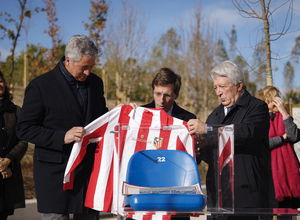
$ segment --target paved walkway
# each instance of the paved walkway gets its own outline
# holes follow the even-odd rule
[[[42,214],[37,212],[37,207],[36,200],[34,199],[30,200],[26,200],[26,208],[16,209],[14,215],[8,217],[8,220],[40,220],[42,219],[41,215]],[[117,218],[117,216],[115,216],[110,213],[100,213],[100,219],[103,220],[116,220]],[[190,218],[193,219],[202,220],[206,220],[206,216],[204,215],[197,218]],[[70,217],[70,220],[72,220],[72,214]]]
[[[37,212],[37,206],[36,199],[29,199],[31,200],[26,200],[26,207],[24,208],[19,209],[15,209],[14,215],[8,217],[8,220],[42,220],[41,213]],[[100,213],[100,218],[101,220],[106,219],[117,219],[117,217],[110,213]],[[204,215],[197,218],[192,218],[190,219],[206,220],[206,215]],[[202,187],[203,193],[206,194],[206,189],[205,185],[203,186]],[[71,214],[70,216],[70,220],[74,219],[73,218]]]
[[[25,208],[15,209],[14,215],[8,217],[8,220],[41,220],[41,214],[37,212],[37,207],[36,200],[34,199],[30,200],[26,200],[26,206]]]
[[[8,220],[40,220],[42,219],[41,212],[40,214],[37,210],[37,204],[35,199],[31,199],[33,200],[26,200],[26,206],[25,208],[17,209],[15,210],[14,215],[8,217]],[[101,220],[106,219],[117,219],[117,216],[113,216],[112,214],[108,213],[102,213],[101,212],[100,217]],[[70,219],[70,220],[73,219],[71,214]]]

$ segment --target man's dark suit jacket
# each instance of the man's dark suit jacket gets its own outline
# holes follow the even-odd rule
[[[99,77],[92,73],[87,77],[88,91],[88,105],[86,119],[85,121],[82,111],[58,65],[53,70],[36,78],[30,82],[26,89],[23,107],[18,120],[17,129],[17,134],[20,139],[25,140],[35,144],[34,159],[34,180],[39,212],[46,213],[81,213],[83,208],[87,186],[93,163],[94,157],[95,146],[89,145],[87,148],[87,153],[83,161],[75,172],[74,189],[69,191],[63,191],[63,182],[64,172],[72,149],[73,143],[65,145],[64,140],[65,135],[68,130],[75,126],[84,126],[91,122],[109,110],[106,107],[106,102],[103,96],[103,82]]]
[[[270,151],[268,145],[269,119],[268,107],[266,103],[256,98],[251,96],[249,92],[245,91],[243,95],[238,99],[236,103],[227,115],[224,114],[224,106],[221,104],[210,114],[206,122],[208,125],[219,124],[229,125],[234,123],[234,148],[235,152],[234,157],[234,202],[235,208],[268,208],[268,191],[270,160]],[[205,146],[201,151],[197,161],[203,160],[210,165],[207,174],[207,200],[208,206],[213,207],[216,203],[215,183],[213,158],[218,158],[217,150],[212,150],[210,146]]]
[[[191,119],[196,119],[196,116],[190,112],[189,112],[186,110],[180,107],[175,103],[177,102],[174,102],[173,107],[172,114],[171,116],[185,121],[189,121]],[[142,106],[143,107],[151,108],[155,108],[155,103],[154,101],[150,103]]]

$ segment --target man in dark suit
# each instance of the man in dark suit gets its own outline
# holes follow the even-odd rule
[[[152,88],[154,100],[150,103],[142,106],[143,107],[151,108],[162,109],[167,112],[168,115],[172,116],[185,121],[189,121],[191,119],[196,119],[196,116],[192,113],[178,106],[175,101],[178,98],[181,85],[181,79],[180,75],[176,74],[170,69],[165,67],[163,68],[157,73],[152,82]],[[189,217],[181,216],[180,217],[172,216],[170,220],[175,220],[179,219],[184,220],[189,220]],[[129,103],[134,109],[139,106],[135,103]],[[200,140],[196,139],[196,143],[200,142]]]
[[[177,74],[174,73],[171,69],[167,68],[162,68],[157,74],[154,78],[152,82],[152,87],[154,100],[150,103],[141,107],[144,107],[162,109],[166,111],[170,116],[178,118],[182,120],[187,121],[190,119],[196,119],[195,115],[180,107],[176,104],[175,100],[178,98],[181,85],[181,77]]]
[[[204,127],[215,124],[221,124],[225,125],[234,124],[234,206],[236,211],[240,208],[268,208],[268,189],[270,161],[270,151],[268,148],[268,133],[269,129],[268,106],[260,100],[250,95],[246,88],[244,74],[237,65],[230,61],[226,61],[219,64],[212,69],[211,74],[214,84],[214,88],[221,104],[208,116],[206,124],[197,119],[190,120],[188,123],[190,134],[205,134]],[[209,166],[207,174],[207,203],[208,207],[216,207],[216,198],[214,171],[213,157],[217,154],[217,149],[214,149],[210,146],[206,145],[201,149],[197,159],[198,163],[203,159]],[[237,216],[237,219],[258,219],[258,216],[248,216],[244,218]],[[234,215],[229,218],[234,218]]]
[[[74,219],[99,219],[99,212],[84,207],[84,203],[86,191],[94,159],[95,145],[91,144],[87,147],[87,152],[83,161],[75,171],[74,180],[74,186],[73,190],[67,191],[63,191],[63,183],[64,173],[72,148],[74,141],[80,141],[86,132],[84,126],[108,111],[104,97],[103,82],[100,78],[91,72],[98,56],[98,50],[91,39],[82,35],[74,35],[67,44],[65,50],[65,55],[56,66],[54,69],[32,80],[26,89],[23,107],[18,120],[17,129],[17,134],[20,139],[23,139],[35,144],[34,159],[34,181],[37,199],[38,211],[42,213],[43,220],[54,219],[69,219],[69,213],[74,213]]]

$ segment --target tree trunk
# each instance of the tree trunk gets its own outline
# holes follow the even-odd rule
[[[271,53],[270,42],[269,23],[266,11],[265,4],[264,0],[261,0],[262,13],[262,17],[264,22],[264,26],[265,42],[264,41],[266,48],[266,65],[267,63],[266,70],[266,85],[268,86],[272,86],[273,84],[272,70],[271,61]]]
[[[20,20],[20,22],[18,26],[17,27],[17,33],[13,42],[12,57],[11,56],[12,62],[11,69],[9,77],[9,81],[8,84],[10,85],[12,82],[14,68],[15,60],[15,50],[17,45],[18,37],[20,36],[20,32],[22,27],[22,23],[24,19],[24,12],[26,8],[25,7],[27,0],[24,0],[23,2],[20,0],[19,1],[19,2],[21,10],[21,15],[19,16]]]

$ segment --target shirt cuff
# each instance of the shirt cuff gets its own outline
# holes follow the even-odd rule
[[[288,116],[282,119],[284,120],[288,119],[290,117],[289,113]]]

